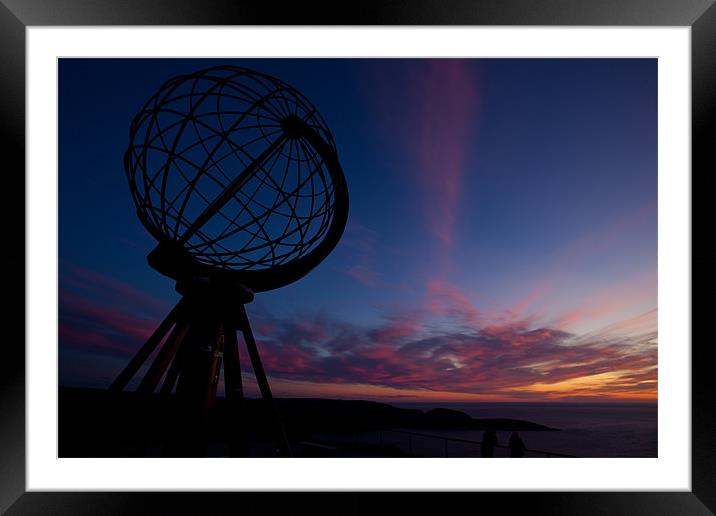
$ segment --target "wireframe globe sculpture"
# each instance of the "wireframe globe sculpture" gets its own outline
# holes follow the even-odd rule
[[[232,454],[246,454],[239,419],[243,397],[242,369],[238,349],[238,333],[242,335],[262,398],[268,404],[282,453],[291,456],[291,447],[272,403],[272,394],[245,306],[257,292],[278,288],[301,278],[327,257],[337,244],[348,220],[348,190],[330,131],[318,111],[300,92],[281,80],[245,68],[230,66],[218,66],[171,78],[152,95],[132,121],[124,163],[131,193],[140,220],[159,243],[147,257],[151,266],[174,280],[182,297],[110,385],[110,391],[122,391],[150,360],[136,391],[141,395],[178,396],[176,434],[166,444],[170,452],[196,456],[206,451],[208,415],[215,401],[223,363],[225,397],[232,409]]]
[[[238,282],[255,292],[277,288],[301,278],[325,258],[339,242],[348,217],[348,196],[344,175],[338,161],[335,144],[323,118],[303,94],[281,80],[245,68],[220,65],[167,80],[135,116],[130,127],[130,139],[124,160],[131,193],[141,222],[160,243],[147,259],[159,271],[178,280],[199,275]]]

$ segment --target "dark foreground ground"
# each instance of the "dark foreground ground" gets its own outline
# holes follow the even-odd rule
[[[527,421],[512,419],[476,419],[460,411],[445,409],[427,410],[399,408],[387,404],[356,400],[307,399],[276,399],[275,406],[295,456],[386,457],[411,456],[410,450],[395,445],[386,437],[390,428],[429,434],[431,430],[461,430],[534,431],[554,429]],[[187,422],[177,409],[177,399],[157,396],[142,398],[133,393],[114,393],[104,390],[59,388],[59,457],[132,457],[182,456],[186,454],[170,444],[184,437],[176,432]],[[244,433],[239,440],[242,444],[240,455],[259,457],[278,456],[276,430],[273,420],[262,400],[246,400],[240,412],[229,407],[225,400],[217,399],[205,430],[206,451],[199,454],[218,457],[236,455],[237,434]]]

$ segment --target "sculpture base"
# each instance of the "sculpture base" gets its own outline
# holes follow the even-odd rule
[[[210,278],[198,276],[177,281],[176,289],[183,297],[110,386],[110,390],[123,391],[145,362],[154,354],[153,360],[137,389],[140,394],[151,395],[159,388],[159,393],[168,397],[174,393],[178,403],[176,431],[169,455],[205,456],[207,422],[211,409],[215,403],[221,368],[223,364],[226,398],[231,407],[237,438],[232,456],[245,455],[245,442],[241,442],[241,406],[243,402],[243,389],[239,356],[237,332],[241,332],[261,394],[274,421],[279,445],[284,455],[291,456],[290,447],[273,404],[272,393],[262,364],[244,305],[253,300],[253,293],[242,285],[218,283]]]

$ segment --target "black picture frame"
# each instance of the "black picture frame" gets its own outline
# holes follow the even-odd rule
[[[359,2],[214,0],[0,0],[0,111],[4,173],[5,202],[1,203],[5,242],[12,242],[13,253],[5,252],[4,280],[15,292],[4,310],[6,330],[13,326],[20,334],[14,342],[24,341],[25,286],[18,271],[25,271],[25,226],[14,222],[24,210],[24,181],[25,151],[25,30],[27,26],[100,25],[577,25],[690,26],[692,57],[692,180],[716,169],[716,155],[708,135],[713,133],[716,101],[716,6],[712,0],[363,0]],[[287,493],[280,496],[255,493],[129,493],[25,492],[25,348],[12,345],[8,337],[0,364],[0,512],[11,514],[211,514],[226,510],[273,514],[285,507],[310,509],[312,513],[351,514],[377,511],[386,502],[376,493]],[[692,490],[688,492],[587,492],[453,493],[427,499],[423,492],[401,497],[401,513],[417,510],[434,512],[448,508],[497,506],[502,513],[567,514],[711,514],[716,510],[716,451],[713,386],[708,342],[695,340],[692,349]]]

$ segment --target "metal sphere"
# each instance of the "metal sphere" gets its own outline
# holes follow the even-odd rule
[[[338,162],[334,141],[322,117],[305,96],[281,80],[244,68],[229,66],[219,66],[171,78],[149,99],[131,123],[129,145],[125,155],[125,167],[133,200],[142,223],[159,242],[173,245],[187,254],[199,270],[230,273],[255,290],[265,290],[295,281],[324,259],[338,242],[346,223],[348,198],[343,173]]]

